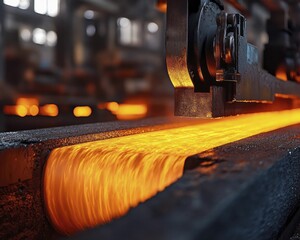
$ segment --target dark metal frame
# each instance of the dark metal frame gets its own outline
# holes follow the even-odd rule
[[[175,87],[175,114],[180,116],[201,117],[219,117],[236,112],[227,109],[235,109],[238,102],[247,103],[251,102],[262,103],[270,103],[274,101],[276,96],[295,98],[300,97],[300,84],[293,82],[284,82],[263,70],[258,64],[258,53],[255,47],[247,42],[246,27],[246,19],[239,14],[228,14],[223,11],[224,8],[220,0],[188,0],[180,2],[169,0],[167,15],[167,54],[166,58],[169,75]],[[248,104],[244,104],[245,108],[241,113],[247,112]]]

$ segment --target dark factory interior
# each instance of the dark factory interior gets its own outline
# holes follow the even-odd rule
[[[300,0],[75,0],[1,0],[0,6],[0,239],[44,239],[48,240],[77,239],[234,240],[300,240]]]
[[[169,104],[172,104],[172,88],[164,67],[164,14],[157,10],[151,1],[80,1],[39,0],[35,1],[28,0],[4,1],[1,10],[1,23],[3,27],[1,42],[2,53],[1,58],[1,110],[1,131],[11,131],[119,120],[137,119],[146,117],[173,114],[169,112]]]

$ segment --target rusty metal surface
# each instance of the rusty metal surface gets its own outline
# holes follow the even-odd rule
[[[24,148],[20,147],[22,148],[7,149],[0,151],[0,159],[1,164],[0,171],[0,187],[8,186],[12,183],[17,183],[18,181],[22,181],[27,180],[32,178],[34,164],[32,160],[34,157],[34,153],[32,148]]]
[[[223,146],[190,158],[193,170],[187,170],[182,178],[164,191],[136,208],[131,210],[128,215],[105,226],[86,231],[76,236],[71,239],[173,239],[245,239],[249,240],[268,239],[277,239],[288,222],[289,218],[293,215],[299,206],[300,198],[300,125],[298,125],[257,136]]]

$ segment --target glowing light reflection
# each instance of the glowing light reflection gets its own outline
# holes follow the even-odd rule
[[[275,75],[276,77],[277,78],[284,81],[288,81],[288,77],[286,71],[287,70],[283,67],[279,67],[277,70]]]
[[[147,105],[143,104],[120,104],[118,110],[114,112],[116,115],[118,120],[131,120],[138,119],[142,118],[146,116],[148,110]]]
[[[92,113],[92,109],[88,106],[77,106],[79,107],[75,107],[73,111],[74,116],[77,117],[89,117]]]
[[[22,105],[17,105],[15,109],[16,109],[16,115],[20,116],[21,117],[25,117],[28,113],[28,111],[26,107]]]
[[[118,120],[133,120],[140,119],[145,117],[148,111],[148,109],[147,104],[128,104],[130,103],[124,104],[119,104],[116,102],[109,102],[109,103],[102,105],[102,104],[98,106],[100,109],[106,108],[110,111],[115,115],[116,115]]]
[[[49,104],[42,106],[40,109],[40,114],[44,116],[47,116],[54,117],[58,116],[59,112],[58,106],[54,104]]]
[[[25,98],[21,97],[16,100],[16,105],[8,106],[4,106],[3,110],[4,114],[11,115],[16,115],[20,117],[31,116],[37,116],[39,112],[39,100],[35,98]]]

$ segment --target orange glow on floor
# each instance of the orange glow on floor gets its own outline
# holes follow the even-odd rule
[[[88,106],[77,106],[79,107],[75,107],[73,110],[73,113],[75,117],[89,117],[92,113],[92,109]]]
[[[252,114],[207,121],[194,125],[133,135],[59,148],[52,151],[46,164],[44,179],[44,191],[46,208],[51,221],[57,230],[64,234],[70,235],[81,230],[93,227],[97,225],[106,223],[125,214],[131,208],[148,199],[181,177],[183,173],[184,162],[187,157],[219,146],[255,135],[291,125],[300,123],[300,109],[286,111]]]
[[[58,106],[54,104],[46,104],[48,105],[41,106],[40,109],[40,115],[54,117],[58,116],[59,112]]]

